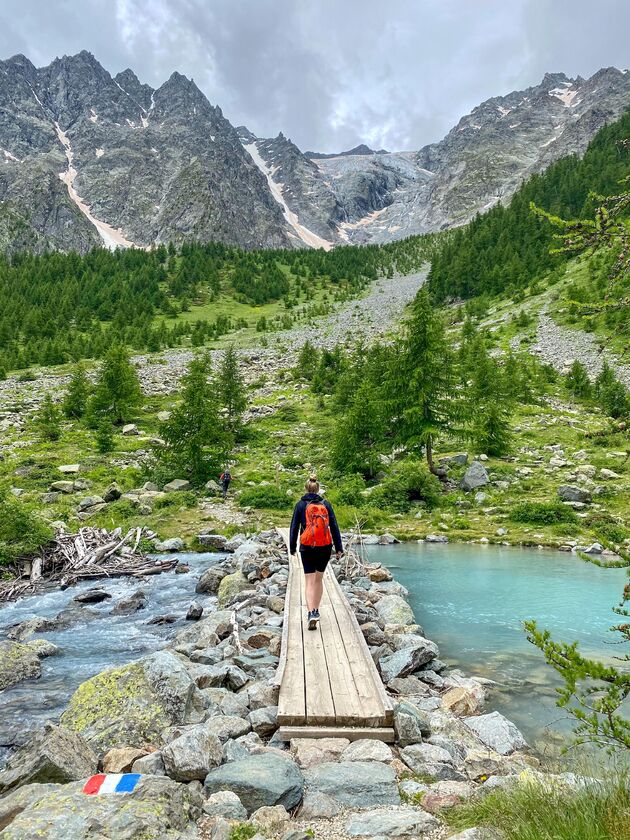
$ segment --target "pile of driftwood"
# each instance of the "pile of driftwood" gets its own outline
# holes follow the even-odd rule
[[[160,573],[171,569],[178,564],[177,558],[155,559],[150,557],[141,549],[141,541],[155,538],[155,534],[141,527],[132,529],[123,536],[120,528],[112,532],[100,528],[84,527],[74,534],[59,533],[36,557],[23,561],[19,575],[15,579],[0,584],[0,602],[33,593],[40,585],[53,583],[65,588],[82,579],[95,579],[122,576],[142,577]]]

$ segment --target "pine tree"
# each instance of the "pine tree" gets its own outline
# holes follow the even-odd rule
[[[134,411],[142,401],[142,395],[137,372],[131,363],[126,349],[121,345],[114,345],[106,354],[98,376],[93,395],[89,402],[89,413],[92,423],[97,424],[100,418],[107,417],[112,423],[121,424],[131,419]]]
[[[181,383],[181,401],[173,410],[168,420],[163,423],[160,430],[160,436],[163,442],[155,448],[155,471],[158,476],[168,478],[184,476],[197,486],[218,475],[227,457],[227,442],[225,432],[220,421],[214,387],[209,381],[211,373],[211,363],[208,355],[193,358]]]
[[[66,417],[79,419],[86,413],[91,386],[86,374],[84,366],[79,362],[74,368],[70,382],[63,403],[63,410]]]
[[[575,360],[572,365],[570,370],[565,379],[566,386],[572,395],[576,397],[585,399],[590,397],[592,392],[592,388],[588,373],[584,365],[580,361]]]
[[[492,456],[502,456],[509,452],[511,441],[511,424],[512,406],[508,396],[502,369],[499,365],[488,353],[483,337],[479,335],[475,341],[475,351],[471,358],[474,362],[471,385],[467,392],[468,413],[470,418],[470,435],[478,450]]]
[[[413,303],[411,319],[406,326],[405,334],[394,360],[389,383],[392,423],[397,440],[412,450],[425,449],[427,463],[431,472],[438,474],[433,459],[433,449],[436,438],[441,434],[453,430],[458,408],[452,354],[446,338],[443,323],[437,311],[433,308],[429,294],[425,289],[421,289]]]
[[[221,360],[217,378],[217,383],[221,405],[226,411],[226,421],[228,430],[234,434],[239,430],[242,424],[242,416],[247,406],[247,400],[245,384],[239,369],[238,357],[234,348],[231,344],[225,351]]]
[[[302,347],[300,351],[295,369],[296,376],[308,380],[312,380],[318,365],[319,359],[319,355],[318,351],[308,339]]]
[[[36,424],[43,440],[52,441],[58,440],[61,436],[61,412],[57,405],[53,402],[51,395],[47,393],[40,408],[36,418]]]
[[[114,447],[114,439],[113,428],[110,422],[105,419],[101,419],[96,429],[95,438],[98,451],[103,454],[113,451]]]
[[[330,455],[332,467],[345,473],[360,473],[368,478],[372,478],[380,468],[378,444],[382,442],[387,425],[384,413],[384,404],[380,394],[371,381],[364,381],[357,389],[351,406],[341,417],[335,427]]]

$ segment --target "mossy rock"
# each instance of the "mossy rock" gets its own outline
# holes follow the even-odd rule
[[[61,719],[61,725],[80,733],[95,748],[103,752],[116,747],[127,746],[141,747],[147,744],[161,745],[161,733],[166,727],[184,722],[192,701],[194,684],[178,659],[165,650],[137,662],[105,671],[81,684],[72,697]]]
[[[41,666],[40,661],[36,653],[29,645],[10,641],[0,642],[0,691],[1,691],[26,679],[38,678],[41,674]]]
[[[224,607],[230,604],[233,598],[245,589],[249,588],[250,584],[241,572],[239,571],[232,574],[227,575],[221,580],[218,591],[218,599],[219,607]]]

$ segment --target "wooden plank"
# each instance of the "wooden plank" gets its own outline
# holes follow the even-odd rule
[[[294,738],[345,738],[351,741],[368,738],[383,741],[387,743],[393,743],[395,739],[394,729],[390,727],[350,727],[300,726],[282,726],[278,729],[281,740],[288,741]]]
[[[327,664],[332,696],[335,709],[335,718],[338,725],[358,726],[364,723],[366,716],[364,704],[355,684],[355,677],[349,664],[336,613],[339,609],[338,599],[331,595],[325,587],[325,598],[322,606],[319,633],[321,633]]]
[[[367,667],[371,677],[371,683],[384,708],[385,714],[385,725],[389,725],[393,724],[393,702],[387,693],[370,653],[368,645],[359,627],[354,613],[345,595],[342,600],[342,604],[343,608],[351,618],[354,632],[354,637],[359,648],[363,650]],[[333,575],[334,585],[340,588],[337,580]]]
[[[301,576],[302,599],[303,609],[301,610],[306,694],[306,724],[311,725],[332,725],[336,723],[336,717],[335,710],[322,634],[318,631],[308,631],[307,622],[304,575]]]
[[[345,595],[337,584],[332,571],[324,576],[324,586],[329,598],[329,602],[334,605],[330,618],[335,623],[337,631],[334,635],[335,653],[340,661],[344,663],[342,667],[348,680],[352,683],[354,702],[361,715],[362,725],[367,726],[379,726],[386,723],[386,711],[374,687],[371,673],[363,651],[357,643],[354,625],[356,621],[353,615],[352,622],[343,607],[342,600],[345,600]],[[351,725],[357,725],[355,720],[342,721]]]
[[[286,649],[283,673],[278,705],[278,724],[298,724],[306,722],[305,669],[302,636],[302,589],[299,572],[294,565],[289,569],[290,591],[288,584],[283,625],[283,645]]]

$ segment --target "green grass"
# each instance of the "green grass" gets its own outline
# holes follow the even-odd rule
[[[630,840],[630,800],[627,775],[622,775],[599,784],[574,790],[548,782],[543,785],[533,781],[523,782],[509,789],[498,791],[455,808],[445,816],[451,827],[459,831],[476,826],[499,828],[505,840]]]

